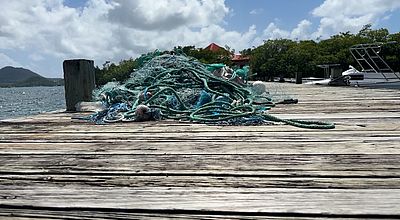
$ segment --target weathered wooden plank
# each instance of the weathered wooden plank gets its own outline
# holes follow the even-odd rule
[[[214,174],[240,176],[240,175],[277,176],[323,176],[392,177],[400,177],[400,155],[278,155],[217,155],[213,154],[195,155],[127,155],[123,154],[119,155],[101,155],[2,155],[0,158],[0,165],[3,173],[28,174],[57,174],[61,173],[76,174],[101,174],[105,175],[113,173],[131,175],[151,175],[155,174],[164,175],[197,175]]]
[[[246,127],[224,127],[193,125],[194,126],[180,125],[171,126],[162,123],[156,127],[152,125],[135,124],[131,127],[104,126],[82,125],[78,130],[76,125],[67,127],[58,126],[49,128],[45,127],[48,130],[32,132],[32,126],[19,126],[17,132],[1,132],[0,141],[15,140],[23,139],[27,140],[54,139],[66,140],[71,139],[78,140],[95,139],[97,140],[119,138],[130,139],[145,139],[149,140],[167,137],[183,137],[188,136],[192,139],[199,137],[223,137],[236,139],[240,137],[247,138],[263,138],[264,136],[281,138],[286,137],[290,138],[294,137],[321,138],[329,138],[334,135],[338,140],[341,136],[345,138],[349,136],[354,137],[372,136],[373,137],[384,137],[399,136],[400,126],[393,118],[388,125],[384,124],[374,125],[357,124],[349,125],[338,125],[338,130],[314,130],[294,128],[286,129],[289,126],[278,126],[274,131],[274,126]],[[64,129],[76,130],[72,132]]]
[[[318,108],[311,108],[313,111],[313,113],[299,113],[297,110],[297,106],[291,106],[292,109],[281,107],[276,107],[271,110],[271,114],[277,116],[285,116],[295,119],[301,118],[316,119],[354,119],[387,118],[400,118],[400,114],[399,110],[393,111],[388,111],[384,109],[377,112],[359,112],[351,110],[349,111],[341,111],[329,112],[331,114],[321,113]],[[15,124],[13,125],[38,124],[59,125],[67,123],[68,124],[75,124],[80,121],[76,120],[72,121],[70,117],[78,117],[83,115],[81,114],[46,114],[35,116],[23,118],[1,120],[0,125],[8,125]],[[129,124],[145,125],[146,124],[156,124],[181,125],[185,123],[170,122],[164,121],[162,123],[158,122],[130,123]],[[79,124],[85,124],[84,122]],[[357,104],[355,102],[355,107]]]
[[[347,215],[351,214],[390,215],[400,216],[400,189],[315,189],[249,188],[183,187],[103,187],[84,186],[79,184],[69,184],[59,187],[51,187],[40,184],[33,184],[29,186],[5,186],[0,189],[0,205],[24,205],[66,208],[74,207],[101,208],[156,210],[191,210],[214,211],[226,211],[268,213],[297,213]]]
[[[155,210],[109,209],[71,208],[38,207],[18,206],[3,206],[0,210],[0,215],[5,219],[15,220],[44,219],[76,219],[81,220],[116,219],[120,220],[133,219],[188,219],[197,220],[204,219],[211,220],[220,219],[241,220],[264,219],[268,220],[279,219],[297,220],[330,219],[334,218],[339,220],[343,219],[352,218],[381,218],[385,217],[387,219],[391,216],[385,215],[350,215],[346,216],[342,215],[334,215],[336,216],[322,214],[318,215],[296,213],[274,213],[230,212],[225,212],[194,210]],[[265,214],[261,216],[260,214]]]
[[[230,142],[205,142],[201,141],[185,142],[158,142],[138,141],[126,143],[124,142],[105,142],[93,141],[86,143],[79,142],[75,143],[0,143],[0,155],[9,155],[13,154],[18,155],[51,154],[72,155],[121,154],[199,154],[271,154],[287,154],[291,155],[306,154],[400,154],[400,147],[397,141],[388,142],[359,140],[355,141],[348,141],[344,142],[340,141],[327,143],[325,142],[254,142],[250,141]]]
[[[237,133],[248,132],[272,132],[276,133],[280,132],[305,133],[320,132],[323,130],[305,129],[301,129],[294,127],[284,125],[262,126],[253,126],[245,127],[227,126],[223,127],[211,126],[206,127],[204,126],[174,126],[174,128],[163,126],[154,127],[141,125],[136,125],[132,124],[131,126],[124,126],[108,125],[104,126],[88,125],[81,125],[51,126],[25,126],[16,128],[12,126],[8,126],[0,127],[0,135],[9,134],[41,134],[45,133],[50,134],[59,134],[82,133],[86,134],[97,133],[112,133],[116,134],[131,133],[148,133],[152,134],[163,133],[176,133],[195,132],[199,133],[220,132],[233,132]],[[386,131],[390,132],[395,131],[400,131],[400,126],[395,120],[390,123],[380,124],[356,124],[352,125],[340,124],[336,124],[336,128],[328,132],[332,133],[337,132],[382,132]]]
[[[46,133],[50,134],[55,133],[63,133],[67,134],[72,133],[83,133],[87,134],[94,133],[169,133],[198,132],[204,133],[213,132],[287,132],[300,133],[313,132],[321,132],[320,130],[306,129],[300,129],[295,127],[283,125],[249,126],[209,126],[198,124],[171,124],[164,121],[152,124],[136,123],[126,123],[103,125],[97,125],[85,123],[57,124],[14,124],[0,125],[0,137],[4,134],[22,134],[29,133],[33,134],[42,133]],[[377,123],[371,124],[370,120],[374,118],[372,117],[365,123],[337,123],[335,129],[329,131],[330,133],[337,132],[344,132],[363,131],[367,132],[396,131],[400,131],[400,119],[392,118],[389,117],[384,123]],[[283,115],[283,117],[288,117],[287,115]],[[296,116],[300,118],[305,116]],[[376,118],[379,120],[383,118]]]
[[[0,186],[10,186],[14,185],[23,186],[29,186],[33,184],[41,184],[44,186],[54,186],[61,187],[66,184],[71,183],[88,186],[107,187],[129,187],[133,188],[138,187],[193,187],[248,188],[286,188],[309,189],[400,189],[400,178],[379,178],[335,177],[274,177],[250,175],[246,176],[212,175],[175,175],[171,176],[161,175],[118,175],[85,175],[58,174],[12,175],[3,175],[0,175]]]
[[[106,137],[101,135],[95,136],[90,136],[75,138],[72,136],[62,136],[56,137],[51,135],[49,136],[40,135],[34,136],[19,136],[11,138],[4,138],[0,139],[0,143],[47,143],[45,142],[54,143],[90,143],[99,141],[104,143],[145,141],[150,142],[194,142],[199,141],[211,143],[224,142],[255,142],[259,143],[278,142],[324,142],[328,143],[333,142],[340,142],[344,143],[350,141],[356,141],[362,139],[363,141],[374,142],[380,141],[381,142],[400,142],[400,136],[396,134],[390,135],[378,135],[369,137],[365,136],[347,136],[343,137],[333,136],[307,136],[309,137],[292,135],[278,137],[270,136],[234,136],[230,137],[224,136],[220,137],[200,136],[196,136],[184,135],[176,137],[177,136],[156,136],[150,135],[138,137],[128,135],[124,136],[114,136]]]
[[[287,137],[297,137],[310,138],[331,137],[331,136],[347,138],[348,136],[357,137],[363,137],[367,136],[374,137],[385,137],[400,136],[400,129],[396,130],[386,130],[378,131],[378,130],[366,132],[365,130],[346,131],[332,130],[314,130],[291,132],[279,131],[281,132],[269,131],[264,132],[255,130],[253,131],[248,130],[228,131],[209,131],[205,132],[201,131],[188,131],[176,132],[175,130],[171,130],[168,132],[155,132],[150,130],[145,131],[129,132],[124,131],[102,132],[87,132],[83,131],[79,132],[34,132],[6,133],[0,133],[2,140],[12,140],[25,139],[29,140],[44,139],[61,139],[59,140],[78,139],[83,140],[92,138],[92,139],[96,140],[120,138],[135,139],[163,139],[164,137],[173,138],[189,136],[195,138],[219,137],[221,138],[232,139],[243,138],[243,140],[250,138],[274,137],[278,138]]]
[[[359,129],[362,131],[336,131],[328,133],[324,131],[308,132],[285,132],[281,131],[273,132],[248,132],[244,131],[238,132],[216,131],[202,132],[203,131],[183,132],[170,132],[154,131],[150,132],[146,131],[128,132],[92,132],[74,132],[64,133],[60,132],[32,133],[18,133],[0,134],[0,146],[11,145],[11,148],[14,144],[23,143],[40,143],[44,144],[49,143],[102,143],[107,144],[117,143],[124,144],[123,142],[130,144],[137,142],[149,145],[160,142],[175,142],[178,144],[183,143],[188,146],[192,142],[197,142],[202,141],[210,143],[225,142],[242,142],[247,146],[251,145],[249,142],[259,143],[286,142],[300,145],[306,143],[325,142],[329,144],[350,142],[355,143],[366,143],[366,145],[374,143],[380,146],[395,144],[399,139],[399,131],[387,130],[389,131],[371,131]]]

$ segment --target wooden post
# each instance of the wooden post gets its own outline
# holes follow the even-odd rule
[[[92,60],[77,59],[73,60],[66,60],[63,62],[63,66],[65,85],[66,111],[76,111],[75,106],[78,102],[83,101],[92,101],[92,92],[95,87],[95,76],[94,61]]]
[[[296,84],[302,84],[302,74],[298,72],[296,72]]]

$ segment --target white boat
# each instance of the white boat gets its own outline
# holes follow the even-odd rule
[[[325,79],[305,79],[305,84],[340,86],[346,85],[362,87],[387,88],[393,88],[400,89],[400,73],[393,70],[379,54],[380,54],[383,43],[372,43],[368,44],[361,44],[355,45],[350,48],[350,52],[362,69],[360,72],[354,67],[350,65],[350,68],[342,73],[340,77],[332,77]],[[339,66],[339,64],[318,65],[324,69],[329,74],[330,67]],[[388,42],[391,43],[398,43],[396,42]]]
[[[370,87],[393,88],[400,88],[400,72],[394,72],[393,70],[379,54],[380,54],[383,43],[371,43],[369,44],[361,44],[355,45],[350,48],[350,52],[362,69],[363,70],[359,71],[351,65],[350,69],[342,73],[342,77],[348,77],[349,83],[352,86],[365,86]]]
[[[389,73],[377,72],[379,73],[373,72],[359,72],[361,71],[353,72],[347,72],[350,70],[343,72],[343,76],[348,76],[349,84],[351,86],[357,86],[364,87],[362,86],[371,87],[392,88],[400,88],[400,74],[395,72]]]
[[[314,78],[317,80],[310,79],[312,80],[307,79],[303,79],[304,83],[304,84],[311,85],[329,85],[332,80],[331,78],[326,79]]]

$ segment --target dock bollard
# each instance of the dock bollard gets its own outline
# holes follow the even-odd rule
[[[65,84],[66,111],[76,111],[75,105],[79,102],[84,101],[92,101],[92,92],[95,88],[95,75],[94,60],[77,59],[72,60],[65,60],[63,63],[64,78]]]
[[[302,74],[297,72],[296,71],[295,78],[296,78],[295,83],[298,84],[302,84]]]

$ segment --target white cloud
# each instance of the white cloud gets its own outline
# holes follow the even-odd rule
[[[297,26],[296,28],[292,30],[291,34],[291,38],[295,39],[302,40],[310,39],[311,30],[311,26],[312,24],[310,21],[306,20],[302,20]]]
[[[263,31],[263,34],[264,38],[271,39],[283,38],[287,38],[290,36],[290,32],[289,32],[285,30],[280,29],[275,23],[270,23],[267,28]]]
[[[392,15],[390,14],[388,15],[383,17],[382,20],[386,21],[387,20],[391,19]]]
[[[131,28],[147,30],[170,30],[185,26],[186,27],[203,27],[208,25],[211,23],[217,23],[221,22],[229,10],[225,5],[224,0],[187,0],[183,1],[169,0],[165,0],[161,1],[157,0],[137,0],[133,1],[129,0],[115,0],[116,6],[110,10],[109,15],[110,20]]]
[[[20,0],[16,1],[0,0],[2,11],[0,15],[0,40],[1,62],[17,65],[7,52],[11,52],[13,58],[28,66],[35,66],[37,72],[50,76],[60,76],[62,59],[81,58],[94,59],[99,66],[106,60],[117,61],[156,49],[169,49],[177,45],[194,45],[203,47],[211,42],[215,42],[223,46],[227,44],[238,50],[261,44],[264,39],[285,38],[291,38],[300,40],[322,36],[327,37],[342,31],[357,31],[365,24],[378,22],[385,19],[389,12],[393,12],[400,7],[400,0],[364,0],[361,5],[358,0],[327,0],[317,8],[313,10],[312,15],[320,21],[314,23],[319,29],[311,30],[312,24],[308,19],[299,22],[297,26],[290,31],[277,26],[278,20],[269,24],[264,31],[258,35],[255,26],[250,26],[247,31],[241,32],[227,29],[224,19],[228,16],[233,16],[233,10],[227,7],[225,0],[88,0],[84,7],[72,8],[65,5],[63,0]],[[250,14],[262,13],[263,9],[254,9]]]
[[[249,14],[253,15],[257,15],[262,13],[264,10],[261,8],[257,9],[254,9],[249,12]]]
[[[59,57],[87,55],[85,56],[92,56],[106,49],[108,38],[112,35],[108,32],[103,30],[108,26],[101,22],[101,16],[104,15],[111,6],[102,1],[94,0],[86,7],[82,11],[64,6],[62,0],[23,0],[21,1],[8,1],[1,4],[5,13],[1,13],[0,20],[6,21],[0,27],[4,40],[0,44],[0,49],[16,49],[37,51],[36,53],[51,55]]]
[[[315,37],[321,37],[325,38],[337,33],[349,31],[354,33],[360,30],[365,25],[370,23],[377,24],[380,20],[384,19],[388,12],[394,11],[400,8],[400,0],[363,0],[362,3],[358,0],[325,0],[325,2],[313,10],[312,14],[317,17],[320,17],[320,23],[317,31],[312,35]]]
[[[169,49],[177,45],[188,45],[205,46],[212,41],[224,45],[232,45],[239,50],[249,47],[256,33],[255,26],[251,26],[245,33],[223,29],[224,18],[232,12],[226,5],[224,0],[167,0],[163,1],[153,0],[89,0],[83,8],[72,8],[65,6],[63,0],[22,0],[16,1],[0,0],[3,11],[0,15],[0,49],[18,50],[31,66],[35,63],[41,63],[45,60],[56,60],[60,63],[48,64],[54,67],[43,67],[38,71],[46,75],[54,75],[53,70],[58,68],[61,75],[61,64],[63,59],[76,58],[83,58],[94,59],[99,66],[106,60],[118,61],[125,58],[138,56],[142,53],[157,49]]]
[[[274,22],[271,22],[263,32],[264,33],[260,36],[262,37],[258,37],[254,40],[254,44],[257,45],[261,44],[263,40],[272,39],[276,39],[287,38],[295,40],[301,40],[310,39],[311,33],[311,27],[312,23],[307,20],[303,20],[292,30],[291,31],[282,29],[275,24]]]
[[[32,53],[34,54],[30,54],[29,57],[32,61],[41,61],[46,59],[41,55],[37,53]]]
[[[318,28],[316,30],[312,30],[312,23],[308,20],[303,20],[292,30],[286,30],[279,27],[274,22],[270,23],[264,31],[261,37],[256,38],[255,43],[260,44],[263,39],[269,39],[288,38],[298,40],[328,38],[333,35],[341,32],[345,32],[349,31],[353,33],[357,32],[365,25],[370,23],[376,26],[381,21],[390,19],[390,13],[400,9],[400,0],[363,0],[361,4],[359,0],[326,0],[319,6],[312,10],[312,14],[315,18],[319,18]]]
[[[0,68],[7,66],[19,66],[17,67],[21,66],[20,64],[8,56],[2,53],[0,53]]]

